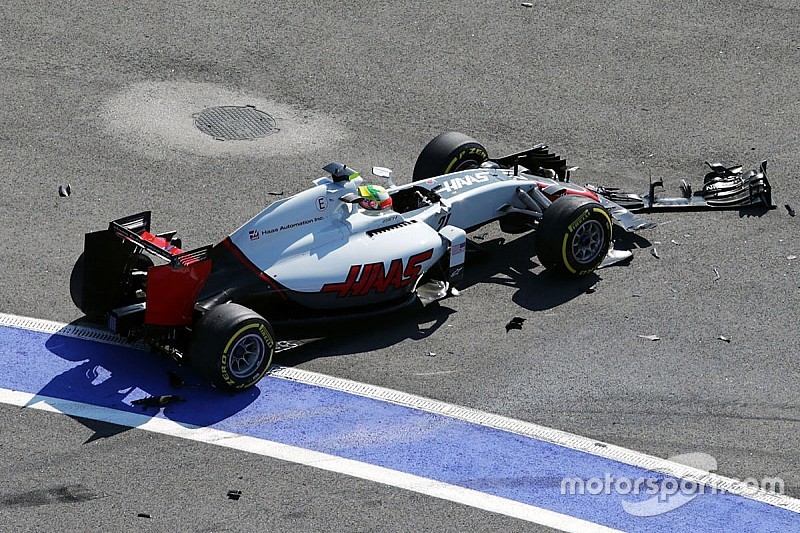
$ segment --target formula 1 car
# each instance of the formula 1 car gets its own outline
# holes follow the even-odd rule
[[[468,233],[496,219],[504,232],[517,233],[535,230],[535,250],[542,265],[553,272],[574,276],[586,275],[599,267],[609,253],[613,222],[629,231],[653,225],[635,213],[663,209],[773,205],[764,161],[759,169],[741,175],[741,167],[728,168],[715,164],[697,194],[684,184],[680,199],[656,198],[653,183],[648,195],[639,196],[601,187],[571,185],[566,161],[541,144],[517,154],[491,159],[483,145],[461,133],[447,131],[430,141],[418,156],[411,184],[394,185],[391,170],[374,166],[373,173],[389,181],[384,196],[379,210],[365,203],[363,177],[342,163],[331,163],[323,168],[329,175],[315,180],[309,189],[269,206],[217,244],[185,251],[175,232],[153,233],[149,211],[111,221],[108,229],[85,234],[85,248],[71,272],[70,290],[73,301],[88,317],[104,321],[109,330],[122,336],[142,341],[192,367],[217,387],[236,391],[255,385],[267,371],[276,347],[275,327],[291,324],[324,323],[334,317],[358,318],[442,300],[462,280]]]

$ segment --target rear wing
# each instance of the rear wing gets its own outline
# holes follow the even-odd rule
[[[112,221],[106,229],[85,234],[82,276],[79,299],[83,303],[82,309],[99,309],[115,318],[112,330],[119,333],[140,324],[159,326],[182,326],[192,324],[195,300],[211,271],[211,245],[188,251],[181,250],[181,241],[175,238],[175,231],[157,234],[151,233],[151,211],[146,211]],[[142,250],[168,263],[146,267],[141,260]]]
[[[176,231],[172,231],[158,234],[151,233],[151,211],[146,211],[118,219],[109,223],[109,230],[118,236],[142,248],[151,254],[169,262],[173,267],[186,266],[210,258],[211,245],[206,246],[189,251],[185,251],[180,248],[181,244],[180,239],[175,239]]]

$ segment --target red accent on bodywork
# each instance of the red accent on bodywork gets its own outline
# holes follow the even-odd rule
[[[227,237],[221,242],[234,256],[238,260],[246,266],[250,270],[256,274],[264,281],[269,284],[280,297],[285,300],[287,299],[284,289],[273,279],[261,270],[247,258],[237,246],[231,241],[230,237]]]
[[[322,289],[322,292],[336,292],[338,297],[345,297],[349,295],[358,278],[362,268],[362,265],[355,265],[351,266],[346,280],[341,283],[333,283],[325,284]]]
[[[582,196],[590,198],[596,202],[600,202],[599,198],[597,194],[589,190],[578,191],[574,190],[569,190],[569,188],[566,192],[567,194],[574,195]]]
[[[211,271],[212,260],[204,260],[174,268],[170,265],[155,266],[148,269],[146,298],[145,323],[151,325],[178,326],[192,324],[193,310],[197,296]]]
[[[411,256],[404,270],[402,258],[391,260],[388,272],[385,272],[384,262],[372,263],[361,265],[351,265],[345,282],[324,284],[320,292],[335,292],[337,297],[364,296],[374,289],[377,294],[382,294],[391,288],[398,289],[408,286],[418,278],[421,272],[423,262],[431,258],[433,254],[433,248],[424,252]]]
[[[556,194],[550,194],[544,193],[544,189],[548,186],[547,184],[537,183],[537,184],[548,199],[554,201],[558,198],[564,195],[574,195],[587,197],[599,203],[600,201],[598,196],[594,192],[584,188],[573,185],[565,186],[564,190]]]
[[[163,249],[173,255],[177,255],[183,252],[181,249],[171,244],[169,241],[162,237],[159,237],[147,231],[145,231],[140,234],[140,238],[157,246]]]

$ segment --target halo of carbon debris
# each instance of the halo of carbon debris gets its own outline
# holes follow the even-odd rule
[[[194,121],[197,128],[201,131],[220,141],[241,140],[250,140],[270,135],[279,131],[276,125],[276,120],[267,113],[259,110],[249,104],[248,106],[227,106],[209,107],[194,115]]]

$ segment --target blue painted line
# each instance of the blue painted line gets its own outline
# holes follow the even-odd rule
[[[628,515],[621,503],[647,500],[651,495],[598,494],[562,495],[563,478],[602,479],[606,476],[681,481],[643,469],[520,435],[351,394],[267,376],[258,387],[238,394],[225,394],[208,387],[171,389],[166,372],[176,370],[190,383],[201,381],[185,368],[177,368],[173,362],[146,352],[79,339],[0,326],[0,387],[104,407],[167,418],[178,423],[196,425],[300,447],[397,470],[541,507],[599,524],[625,530],[652,531],[697,530],[786,531],[800,529],[800,514],[733,494],[701,494],[687,504],[666,513],[648,517]],[[131,405],[131,401],[148,395],[178,394],[187,400],[158,411]]]

